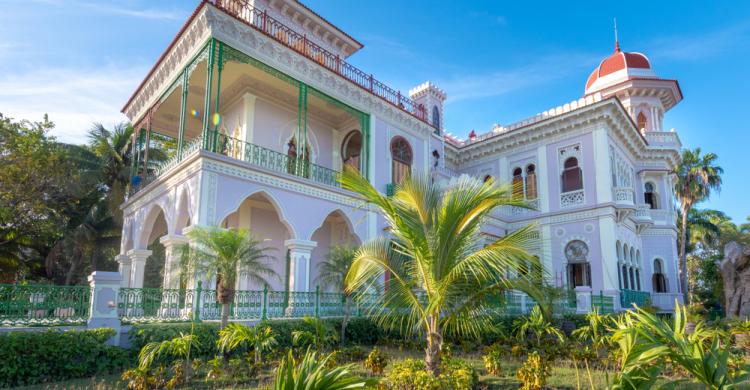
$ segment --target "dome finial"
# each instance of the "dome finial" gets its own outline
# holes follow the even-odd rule
[[[618,38],[616,20],[616,16],[614,19],[614,28],[615,46],[615,53],[620,52],[619,42]]]

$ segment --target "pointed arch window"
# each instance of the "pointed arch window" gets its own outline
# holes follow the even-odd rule
[[[407,177],[411,174],[411,167],[413,159],[413,155],[412,150],[407,140],[400,136],[394,138],[391,143],[392,171],[392,182],[395,184],[399,184]]]
[[[638,130],[640,131],[644,131],[647,129],[648,121],[646,116],[643,111],[638,113],[637,118],[637,122]]]
[[[432,123],[435,128],[435,133],[439,135],[440,133],[440,113],[438,108],[435,104],[432,108],[431,115]]]
[[[536,168],[534,164],[529,164],[526,168],[526,176],[525,181],[526,187],[525,192],[526,190],[526,199],[533,200],[537,198],[537,187]]]
[[[349,165],[359,171],[361,165],[362,135],[359,130],[351,130],[345,137],[342,143],[341,152],[342,161],[345,165]]]
[[[652,278],[652,286],[654,293],[666,293],[668,290],[666,277],[664,273],[663,267],[663,263],[661,259],[658,258],[654,260],[654,270]]]
[[[581,190],[583,189],[582,172],[576,157],[569,157],[564,162],[563,167],[564,167],[562,175],[562,191],[563,193]]]
[[[518,200],[523,199],[524,195],[524,183],[523,172],[522,168],[518,167],[513,170],[512,189],[512,195],[513,199],[517,199]]]
[[[645,203],[649,205],[651,209],[658,209],[658,197],[656,193],[654,184],[651,182],[646,182],[644,188],[644,197]]]

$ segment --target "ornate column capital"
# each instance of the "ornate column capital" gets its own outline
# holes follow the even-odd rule
[[[186,244],[190,241],[185,235],[167,234],[169,235],[162,236],[158,241],[166,247],[172,247],[177,245]]]
[[[127,252],[127,256],[131,259],[131,262],[134,262],[141,261],[145,262],[148,257],[152,254],[152,250],[138,249],[132,249]]]

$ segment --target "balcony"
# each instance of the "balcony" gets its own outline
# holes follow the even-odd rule
[[[613,189],[614,201],[617,206],[634,207],[634,193],[632,188],[626,187],[614,187]]]
[[[653,220],[651,216],[651,211],[650,205],[646,204],[637,204],[632,218],[636,225],[637,233],[641,233],[653,225]]]
[[[562,193],[560,196],[560,206],[563,208],[571,207],[579,205],[583,205],[585,202],[585,197],[584,190],[576,190],[578,191],[573,191]]]
[[[215,6],[245,24],[259,31],[327,69],[425,123],[434,126],[428,119],[427,111],[424,107],[417,105],[415,101],[374,78],[372,74],[368,74],[311,41],[305,36],[295,31],[269,15],[266,11],[258,9],[252,6],[249,0],[208,0]]]
[[[659,132],[647,131],[645,133],[645,137],[650,146],[653,147],[680,150],[681,146],[681,142],[676,132]]]
[[[167,172],[179,165],[179,163],[201,150],[212,152],[246,162],[256,167],[275,172],[304,178],[313,182],[336,188],[340,188],[339,177],[341,172],[315,164],[251,143],[240,140],[221,134],[216,134],[216,140],[213,146],[203,147],[203,137],[195,138],[189,142],[181,159],[176,156],[162,163],[151,172],[137,185],[131,185],[128,195],[133,195],[161,177]]]

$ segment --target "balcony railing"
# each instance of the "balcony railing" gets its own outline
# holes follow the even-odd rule
[[[253,165],[277,172],[284,173],[306,178],[315,182],[335,187],[340,187],[338,179],[340,174],[338,171],[311,163],[302,159],[293,157],[261,146],[219,134],[217,137],[215,152],[237,159],[245,161]]]
[[[627,187],[614,187],[613,189],[615,202],[621,204],[626,204],[633,205],[634,201],[634,193],[632,188]]]
[[[302,55],[395,106],[418,119],[430,125],[435,125],[429,122],[426,109],[407,96],[375,79],[372,74],[368,74],[343,60],[340,56],[331,53],[308,39],[306,35],[300,34],[269,15],[265,10],[260,10],[252,6],[249,0],[208,0],[218,8],[233,16],[240,21],[274,39]]]
[[[560,203],[561,207],[565,208],[566,207],[570,207],[584,204],[585,200],[585,195],[584,190],[577,190],[575,191],[565,192],[560,195]]]

